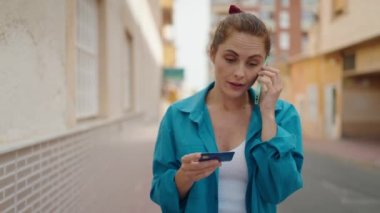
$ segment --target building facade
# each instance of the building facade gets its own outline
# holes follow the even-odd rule
[[[96,144],[118,139],[125,123],[134,122],[135,118],[142,120],[156,120],[159,116],[159,107],[162,67],[162,44],[160,32],[161,22],[161,9],[155,1],[111,0],[41,0],[37,3],[29,1],[4,1],[0,3],[0,87],[2,92],[0,96],[0,113],[2,118],[0,124],[0,212],[85,212],[86,197],[81,193],[88,179],[93,174],[86,172],[92,157],[96,157],[92,151]]]
[[[301,112],[306,135],[315,138],[363,138],[376,139],[380,138],[380,112],[377,106],[380,99],[379,81],[380,71],[379,57],[380,37],[379,23],[371,21],[379,18],[378,12],[380,5],[377,1],[366,1],[365,3],[352,0],[337,0],[333,1],[321,0],[320,7],[319,23],[310,31],[310,41],[308,51],[304,55],[290,63],[290,72],[292,77],[293,93],[294,100]]]

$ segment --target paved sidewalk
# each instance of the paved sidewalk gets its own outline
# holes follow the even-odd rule
[[[349,139],[333,140],[318,140],[304,139],[304,146],[305,150],[308,150],[331,156],[345,160],[354,162],[362,165],[367,167],[371,167],[376,169],[380,169],[380,141],[372,140],[373,141],[367,140]]]
[[[109,213],[151,213],[160,212],[160,208],[150,200],[149,194],[152,176],[152,156],[158,127],[158,123],[141,121],[137,118],[119,126],[117,131],[112,130],[107,136],[107,141],[94,141],[94,146],[91,150],[90,167],[87,172],[89,177],[83,191],[83,200],[80,204],[81,212],[102,213],[106,212]]]

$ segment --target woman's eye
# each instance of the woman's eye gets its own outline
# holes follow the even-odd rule
[[[234,58],[225,58],[225,59],[228,63],[232,63],[236,61],[235,60]]]
[[[258,63],[249,63],[247,64],[251,67],[254,67],[258,65]]]

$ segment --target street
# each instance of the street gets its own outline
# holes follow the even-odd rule
[[[380,171],[369,167],[365,165],[358,164],[348,161],[343,161],[340,159],[307,151],[305,154],[305,160],[303,169],[304,183],[304,188],[285,201],[279,208],[278,212],[283,213],[305,212],[312,213],[322,212],[327,213],[372,213],[379,212],[380,206]]]
[[[112,141],[108,143],[102,143],[96,146],[98,156],[94,158],[98,174],[87,187],[87,202],[82,207],[83,212],[160,212],[159,207],[149,200],[149,195],[151,176],[151,162],[157,128],[156,124],[140,124],[125,127],[125,141]],[[362,213],[377,212],[380,207],[380,170],[364,165],[306,150],[305,155],[305,161],[303,169],[304,183],[304,188],[283,202],[279,207],[278,212],[282,213],[313,212],[336,213],[358,212]]]

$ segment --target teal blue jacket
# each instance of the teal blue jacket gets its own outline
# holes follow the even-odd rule
[[[153,160],[153,177],[150,195],[154,202],[161,206],[162,212],[175,213],[175,212],[208,213],[218,212],[218,169],[209,176],[194,183],[186,197],[181,200],[175,184],[174,177],[181,164],[181,157],[186,154],[198,152],[218,152],[210,118],[205,101],[208,92],[215,84],[211,84],[207,88],[188,98],[175,103],[169,107],[161,122],[155,148]],[[246,192],[246,205],[247,213],[276,213],[276,205],[303,186],[301,171],[303,162],[303,155],[301,129],[299,116],[295,108],[291,104],[278,99],[275,109],[277,128],[276,136],[270,140],[265,142],[261,141],[261,117],[259,106],[254,106],[246,138],[245,156],[248,169],[249,180]],[[250,98],[254,101],[254,91],[249,89]]]

